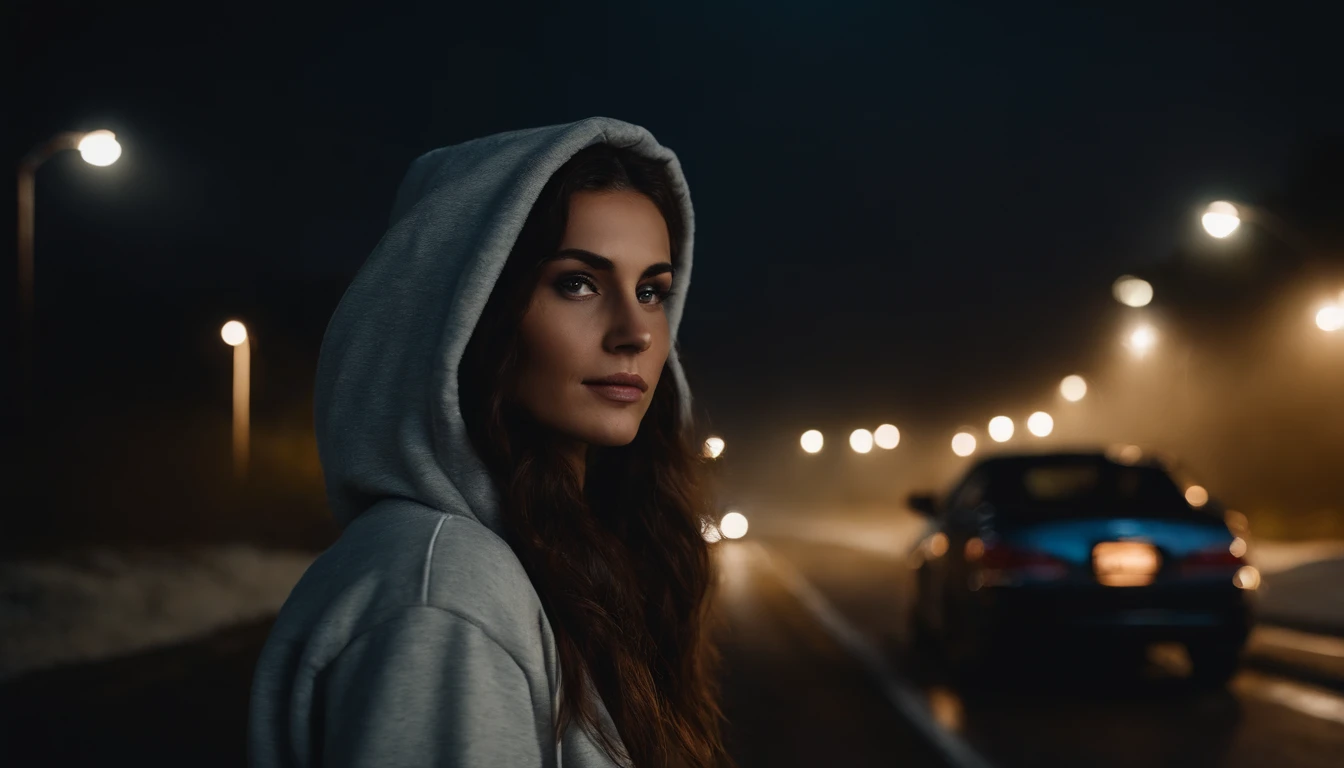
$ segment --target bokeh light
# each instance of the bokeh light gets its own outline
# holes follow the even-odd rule
[[[900,432],[896,426],[889,424],[882,424],[874,432],[873,438],[877,447],[888,450],[894,449],[898,446],[900,439]]]
[[[711,459],[717,459],[722,453],[725,447],[725,442],[721,437],[715,436],[710,436],[705,440],[704,447],[704,456]]]
[[[1116,280],[1113,286],[1113,294],[1117,301],[1128,306],[1136,308],[1147,306],[1153,300],[1154,292],[1151,284],[1144,280],[1133,276],[1126,275]]]
[[[1257,590],[1261,582],[1260,572],[1253,566],[1247,565],[1239,568],[1233,578],[1233,582],[1236,587],[1245,590]]]
[[[851,434],[849,440],[850,445],[853,450],[858,453],[863,454],[869,453],[873,447],[874,441],[872,432],[866,429],[856,429]]]
[[[1124,464],[1131,465],[1136,465],[1143,459],[1143,452],[1140,446],[1134,445],[1125,445],[1118,450],[1116,457],[1117,461]]]
[[[1322,330],[1328,332],[1334,332],[1344,328],[1344,306],[1336,305],[1329,305],[1320,309],[1316,315],[1316,325]]]
[[[1137,356],[1143,356],[1154,347],[1157,341],[1157,332],[1151,325],[1141,325],[1130,332],[1127,343],[1131,351]]]
[[[800,444],[804,451],[810,454],[816,454],[822,450],[824,443],[823,434],[818,430],[813,429],[803,433],[800,439]]]
[[[1047,413],[1042,411],[1032,414],[1029,418],[1027,424],[1028,429],[1031,434],[1037,437],[1044,437],[1048,436],[1053,432],[1054,424],[1054,419]]]
[[[1185,491],[1185,498],[1190,505],[1197,508],[1205,506],[1209,500],[1209,495],[1207,491],[1204,487],[1197,485],[1192,485]]]
[[[1004,416],[997,416],[990,421],[988,427],[988,432],[992,440],[1001,443],[1006,442],[1012,438],[1015,431],[1015,426],[1011,418]]]
[[[974,436],[965,432],[960,432],[953,437],[951,445],[954,454],[960,457],[967,457],[973,454],[976,450],[977,442]]]
[[[941,557],[947,553],[949,546],[949,540],[947,535],[942,532],[937,532],[928,538],[925,542],[925,547],[928,554],[931,558],[937,558]]]
[[[223,326],[221,330],[221,336],[225,343],[231,346],[237,346],[243,343],[247,340],[248,336],[246,328],[243,323],[236,321],[228,321]]]
[[[1235,537],[1229,547],[1229,553],[1233,556],[1239,558],[1244,557],[1248,550],[1247,542],[1242,537]]]
[[[1066,377],[1061,381],[1060,390],[1063,397],[1070,402],[1077,402],[1082,400],[1086,395],[1088,390],[1088,386],[1085,379],[1081,376],[1077,375],[1071,375]]]
[[[749,527],[747,519],[743,514],[737,511],[729,511],[722,519],[719,525],[719,529],[723,536],[730,539],[740,539],[745,535]]]
[[[972,537],[966,541],[964,548],[964,555],[966,560],[970,562],[975,562],[979,560],[983,557],[985,550],[984,541],[978,537]]]
[[[1217,201],[1210,204],[1201,218],[1202,225],[1208,234],[1219,239],[1228,237],[1237,230],[1241,222],[1239,212],[1235,205],[1225,201]]]

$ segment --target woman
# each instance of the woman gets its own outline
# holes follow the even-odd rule
[[[315,389],[318,439],[330,504],[344,531],[297,584],[278,617],[254,675],[248,751],[255,766],[703,766],[725,764],[705,611],[712,576],[699,522],[708,511],[686,384],[673,343],[691,267],[692,209],[677,157],[637,125],[594,117],[571,124],[501,134],[430,152],[414,162],[398,193],[391,227],[341,300],[324,337]]]

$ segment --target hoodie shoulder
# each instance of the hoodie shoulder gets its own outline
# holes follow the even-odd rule
[[[299,641],[312,634],[350,638],[410,608],[428,606],[452,613],[477,626],[512,654],[531,655],[541,650],[551,635],[539,599],[524,568],[507,543],[469,516],[440,512],[406,500],[387,500],[376,505],[349,526],[335,544],[318,558],[295,587],[280,614],[275,630]]]

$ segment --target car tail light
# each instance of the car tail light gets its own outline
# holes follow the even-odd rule
[[[1180,560],[1179,565],[1182,570],[1218,570],[1235,569],[1245,565],[1244,557],[1234,554],[1229,546],[1225,545],[1218,546],[1197,551]]]
[[[1066,574],[1068,567],[1065,561],[1044,552],[997,542],[992,544],[986,543],[983,554],[979,561],[981,566],[987,574],[998,574],[1017,573],[1042,578],[1057,578]]]

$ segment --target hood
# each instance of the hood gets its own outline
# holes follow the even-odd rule
[[[674,344],[692,267],[693,219],[689,192],[677,157],[640,126],[609,118],[595,117],[568,124],[500,133],[432,151],[414,160],[396,195],[390,227],[348,287],[328,325],[321,347],[315,383],[316,435],[330,509],[342,528],[382,498],[399,497],[456,514],[469,514],[497,533],[502,533],[497,494],[483,462],[472,448],[459,407],[458,370],[462,355],[506,260],[542,188],[563,164],[589,144],[608,143],[666,162],[684,212],[683,252],[672,255],[680,285],[666,307],[673,342],[667,363],[681,393],[681,418],[690,418],[690,392]]]

